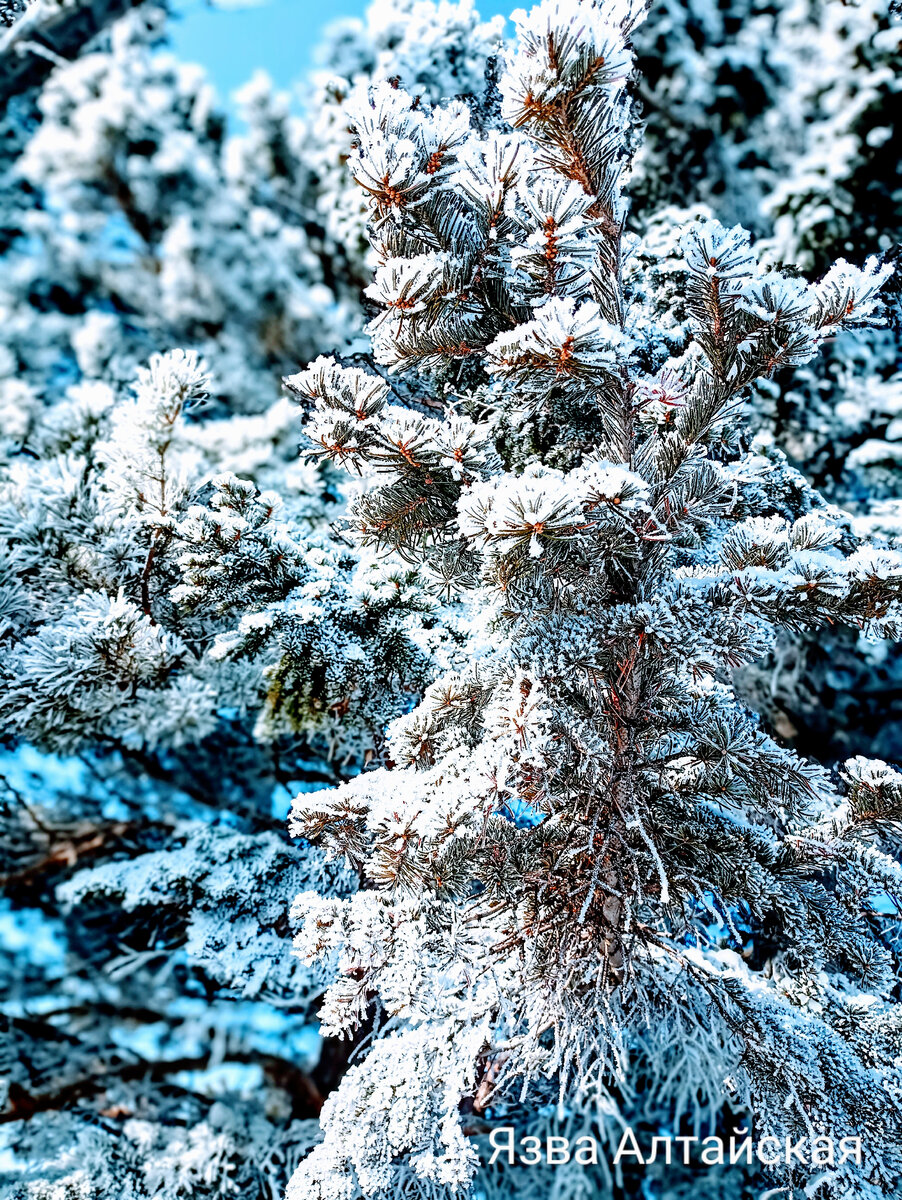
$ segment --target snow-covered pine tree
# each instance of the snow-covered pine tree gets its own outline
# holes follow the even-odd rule
[[[899,1175],[900,1110],[897,893],[902,872],[886,851],[902,812],[902,777],[883,763],[851,759],[839,779],[767,737],[733,691],[731,670],[763,656],[779,632],[849,622],[873,636],[899,636],[902,558],[824,502],[778,452],[746,445],[743,410],[752,384],[812,358],[830,336],[874,322],[890,266],[836,261],[816,284],[758,264],[747,234],[708,218],[687,223],[678,245],[690,347],[674,357],[626,220],[624,187],[636,138],[630,39],[641,11],[620,0],[550,0],[516,16],[517,40],[484,104],[429,106],[390,84],[375,87],[357,115],[352,174],[369,195],[378,268],[369,293],[382,310],[371,326],[376,362],[409,380],[399,392],[386,379],[321,359],[288,382],[314,409],[307,433],[324,456],[365,477],[349,523],[362,545],[419,565],[436,590],[459,597],[470,637],[455,669],[438,676],[420,705],[390,726],[389,761],[332,791],[297,797],[292,828],[356,864],[367,884],[346,901],[305,892],[296,901],[298,953],[333,970],[321,1017],[326,1032],[350,1034],[372,1021],[372,1043],[323,1108],[324,1141],[298,1168],[288,1194],[296,1200],[443,1194],[469,1185],[478,1161],[470,1135],[502,1123],[532,1134],[550,1114],[609,1133],[635,1104],[652,1126],[716,1135],[738,1111],[753,1122],[754,1136],[814,1139],[861,1135],[865,1161],[784,1167],[779,1185],[846,1199],[892,1195]],[[584,1195],[592,1181],[573,1163],[562,1194]]]
[[[837,257],[862,255],[865,247],[885,250],[902,239],[902,210],[894,184],[898,139],[894,111],[902,65],[902,23],[886,1],[773,3],[739,0],[718,4],[657,0],[635,35],[644,135],[631,171],[630,227],[646,239],[645,253],[666,276],[681,223],[713,205],[725,223],[741,222],[763,237],[763,260],[801,265],[811,279]],[[799,372],[780,371],[757,387],[750,400],[749,423],[785,451],[825,495],[886,535],[897,537],[899,371],[898,331],[882,329],[838,337]],[[423,100],[471,92],[478,97],[493,75],[498,42],[492,26],[481,24],[468,5],[376,2],[363,22],[348,21],[335,29],[324,50],[324,63],[309,109],[319,213],[334,239],[345,245],[356,274],[365,275],[364,204],[347,182],[348,107],[372,79],[391,78]],[[825,636],[784,635],[775,654],[742,681],[773,727],[791,735],[796,745],[836,760],[853,753],[891,754],[902,732],[895,706],[902,660],[890,643],[865,644],[846,629]]]
[[[317,214],[314,178],[305,158],[306,125],[261,74],[240,92],[238,107],[244,130],[232,133],[202,68],[181,62],[165,51],[166,13],[148,3],[118,20],[71,61],[58,60],[38,90],[17,96],[2,117],[4,137],[0,147],[7,187],[0,190],[4,260],[0,276],[0,419],[3,436],[23,438],[40,405],[52,403],[62,384],[89,378],[124,386],[151,354],[180,346],[201,352],[211,369],[210,398],[223,412],[259,412],[278,398],[278,377],[321,345],[344,346],[358,324],[357,288],[338,245],[331,244]]]
[[[492,87],[496,32],[466,5],[376,4],[366,21],[332,37],[322,78],[305,126],[259,81],[243,95],[248,136],[228,138],[200,73],[153,54],[161,19],[147,7],[68,66],[39,48],[72,60],[128,0],[39,0],[8,40],[0,66],[3,126],[2,222],[0,389],[6,440],[2,483],[14,661],[35,670],[27,709],[15,709],[17,749],[2,763],[4,860],[4,1062],[16,1065],[5,1133],[29,1160],[23,1195],[195,1195],[198,1187],[274,1194],[314,1134],[297,1122],[335,1078],[329,1056],[306,1077],[285,1062],[304,1060],[310,995],[321,978],[278,957],[287,924],[278,891],[354,887],[305,848],[279,848],[279,799],[298,777],[312,787],[382,748],[374,734],[455,651],[450,614],[417,585],[417,568],[360,564],[343,542],[315,551],[338,504],[335,476],[296,468],[292,411],[285,402],[256,416],[219,420],[230,407],[258,409],[273,395],[275,367],[355,324],[332,299],[352,294],[363,269],[357,189],[345,183],[346,95],[389,76],[428,100]],[[738,2],[723,10],[658,5],[637,40],[648,73],[646,150],[633,173],[639,197],[656,180],[667,203],[748,199],[748,220],[775,177],[790,197],[815,183],[807,209],[837,218],[784,224],[805,263],[810,229],[822,262],[843,253],[850,220],[858,246],[875,244],[856,186],[884,187],[874,131],[889,127],[897,50],[879,6],[784,6],[750,13]],[[786,447],[819,472],[827,441],[844,451],[867,429],[871,442],[842,475],[842,499],[892,494],[893,388],[879,353],[854,352],[859,372],[834,423],[834,374],[827,405],[810,403],[825,389],[817,373],[763,417]],[[176,420],[165,454],[180,487],[165,528],[125,487],[134,374],[153,351],[177,342],[202,349],[210,367],[210,404]],[[797,152],[767,113],[831,120],[831,90],[841,97],[848,125],[842,174],[795,172]],[[667,1169],[667,1196],[736,1196],[708,1176],[683,1180]],[[502,1195],[552,1186],[531,1171],[481,1181]],[[135,651],[104,667],[114,635],[138,631]],[[703,164],[684,155],[716,117],[720,122]],[[750,129],[733,100],[754,85],[761,102]],[[832,343],[841,385],[853,354],[849,334]],[[159,671],[143,653],[157,640],[177,652]],[[142,583],[150,538],[155,546],[145,619]],[[855,734],[855,713],[841,712],[836,744]],[[644,232],[654,215],[634,206],[631,219]],[[241,1088],[262,1068],[254,1104]],[[864,661],[868,691],[875,691],[875,663]],[[156,371],[189,364],[166,356]],[[649,259],[653,237],[634,256]]]
[[[315,1136],[308,1124],[342,1059],[326,1053],[318,1067],[309,1011],[322,986],[319,976],[286,957],[289,899],[274,880],[346,895],[356,887],[356,876],[307,847],[283,845],[284,815],[292,788],[334,782],[379,751],[383,726],[422,693],[450,636],[437,603],[413,588],[416,570],[387,568],[328,532],[342,504],[334,470],[286,463],[295,445],[274,415],[192,423],[183,414],[206,392],[207,374],[195,352],[153,356],[128,398],[101,382],[74,384],[32,433],[28,454],[10,459],[0,472],[0,645],[0,729],[7,751],[0,765],[3,905],[0,938],[15,952],[5,972],[0,1052],[7,1076],[0,1114],[21,1157],[11,1175],[37,1187],[82,1187],[99,1199],[156,1179],[165,1197],[187,1195],[200,1176],[277,1196],[292,1164]],[[260,1104],[246,1108],[247,1071],[264,1072]],[[66,1069],[40,1049],[47,1038],[66,1042]],[[167,1131],[178,1113],[188,1122],[190,1149]],[[89,1137],[90,1153],[59,1157],[59,1149]],[[101,1134],[89,1134],[99,1114],[114,1114]],[[228,1089],[210,1110],[219,1070]],[[52,1019],[21,1023],[51,1004]],[[276,479],[287,498],[259,486]],[[252,478],[220,470],[225,461]]]
[[[0,427],[16,441],[65,379],[100,376],[122,386],[153,350],[178,345],[200,348],[212,367],[211,398],[227,407],[256,411],[273,397],[276,373],[320,346],[339,345],[357,328],[357,293],[366,278],[363,205],[346,172],[347,103],[374,78],[392,77],[416,95],[481,94],[491,79],[500,27],[480,21],[470,4],[376,1],[364,22],[345,22],[329,36],[303,121],[259,79],[243,93],[247,136],[229,137],[203,76],[151,51],[163,32],[160,14],[145,6],[72,66],[41,66],[48,79],[37,104],[14,103],[5,124],[7,154],[24,138],[2,227],[12,240],[0,292],[4,347],[0,348]],[[899,240],[898,206],[879,169],[894,145],[892,106],[900,70],[899,31],[882,0],[853,5],[764,5],[736,0],[727,8],[658,3],[637,38],[647,130],[634,170],[632,226],[644,233],[657,204],[717,203],[719,215],[750,222],[759,233],[781,230],[767,252],[812,266],[857,247]],[[792,379],[780,373],[752,399],[755,419],[831,498],[896,537],[898,338],[883,330],[852,345],[845,337]],[[887,754],[900,729],[893,705],[902,664],[889,646],[867,648],[842,631],[825,647],[801,636],[785,637],[776,656],[744,683],[773,725],[793,734],[800,747],[828,744],[831,758],[858,751]],[[128,6],[83,2],[79,5],[33,4],[27,17],[77,30],[71,13],[81,7],[91,16],[82,33]],[[796,243],[786,243],[788,209]]]
[[[20,23],[5,48],[31,65],[2,117],[0,320],[0,687],[3,985],[0,1110],[4,1155],[0,1188],[20,1195],[187,1196],[200,1186],[275,1197],[316,1133],[311,1118],[347,1056],[319,1046],[309,1016],[319,977],[286,956],[290,895],[312,885],[343,895],[356,881],[307,847],[282,844],[290,789],[337,781],[379,751],[382,726],[412,703],[436,669],[431,657],[447,638],[436,603],[408,586],[416,572],[387,570],[328,532],[344,501],[336,471],[297,462],[297,417],[290,400],[273,402],[282,369],[318,344],[342,345],[356,324],[355,273],[318,223],[315,175],[303,154],[304,126],[259,78],[241,94],[246,131],[230,138],[202,73],[158,52],[164,28],[158,6],[145,6],[96,36],[128,3],[35,4],[17,18],[72,62],[26,48]],[[190,349],[155,354],[175,342]]]
[[[863,255],[865,250],[888,249],[899,237],[900,217],[894,184],[900,153],[895,107],[899,86],[901,21],[893,0],[852,0],[844,5],[822,0],[727,0],[713,7],[702,0],[663,0],[651,6],[647,23],[636,35],[637,60],[643,75],[637,89],[645,110],[646,135],[638,156],[633,202],[653,213],[667,205],[715,204],[722,219],[741,220],[774,244],[769,253],[806,270],[827,268],[838,252]]]

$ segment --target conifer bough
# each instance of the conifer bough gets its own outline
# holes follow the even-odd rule
[[[675,357],[661,335],[653,280],[643,270],[638,239],[626,231],[626,189],[637,136],[630,37],[642,11],[628,0],[547,0],[515,18],[517,42],[499,65],[497,88],[474,110],[455,100],[431,107],[389,83],[374,86],[358,112],[351,171],[368,196],[377,269],[368,293],[381,309],[371,328],[376,363],[415,378],[396,394],[384,375],[321,358],[287,383],[313,407],[307,434],[324,455],[365,480],[348,522],[362,545],[410,563],[461,611],[466,646],[410,713],[393,721],[384,764],[332,790],[297,797],[292,827],[358,867],[366,886],[347,899],[303,893],[295,904],[300,955],[333,965],[322,1013],[324,1032],[349,1034],[375,1019],[371,1045],[323,1107],[324,1140],[294,1173],[289,1200],[442,1194],[469,1186],[478,1165],[472,1134],[552,1102],[610,1130],[616,1110],[642,1090],[644,1111],[717,1129],[717,1111],[749,1111],[757,1137],[862,1136],[863,1164],[786,1168],[788,1184],[847,1199],[892,1195],[900,1172],[900,1015],[892,901],[902,874],[887,848],[902,814],[902,777],[883,763],[851,759],[838,778],[778,745],[736,697],[731,671],[766,654],[779,633],[848,623],[875,637],[899,637],[902,554],[853,534],[849,519],[810,490],[779,453],[749,442],[743,411],[752,384],[812,358],[834,333],[876,322],[889,265],[836,263],[818,283],[758,265],[748,234],[708,218],[687,223],[679,243],[690,337]],[[402,401],[418,395],[444,409],[432,417]]]

